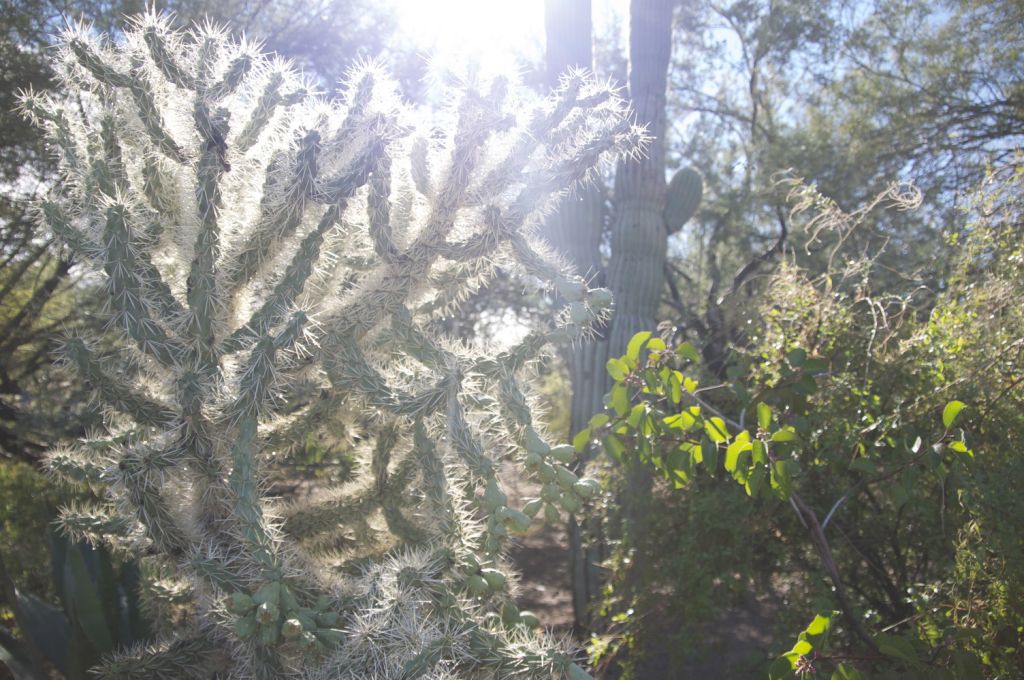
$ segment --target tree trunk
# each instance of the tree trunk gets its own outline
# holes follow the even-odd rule
[[[563,200],[558,210],[548,221],[548,234],[553,246],[569,258],[579,273],[590,281],[590,286],[605,286],[605,278],[599,249],[603,224],[603,188],[595,184]],[[563,73],[572,68],[592,69],[592,29],[590,0],[548,0],[545,7],[547,80],[549,87],[555,87]],[[567,348],[565,354],[572,391],[569,437],[581,430],[593,415],[603,409],[602,398],[610,386],[605,368],[608,356],[605,329],[599,327],[596,338]],[[568,530],[571,583],[575,624],[578,630],[587,627],[590,621],[589,606],[599,592],[600,585],[597,565],[603,558],[598,521],[588,521],[583,528],[574,517],[570,517]],[[577,471],[581,474],[587,462],[584,458]],[[591,536],[584,548],[584,532]]]
[[[673,6],[672,0],[632,0],[630,12],[629,96],[635,111],[638,124],[645,125],[652,138],[646,153],[641,157],[620,162],[616,174],[608,283],[615,298],[615,312],[609,335],[609,351],[612,356],[622,355],[631,336],[642,330],[656,330],[657,310],[663,287],[663,274],[667,245],[667,231],[663,217],[666,194],[665,165],[665,147],[667,70],[670,56]],[[621,500],[624,526],[638,547],[644,544],[643,527],[650,497],[651,477],[645,465],[627,465],[627,488]]]

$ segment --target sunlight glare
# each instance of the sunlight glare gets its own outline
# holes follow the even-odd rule
[[[408,37],[415,46],[441,65],[451,67],[474,63],[517,60],[537,61],[542,58],[544,45],[544,0],[390,0],[398,19],[400,31]]]

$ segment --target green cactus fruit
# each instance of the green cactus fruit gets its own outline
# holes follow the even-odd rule
[[[562,489],[571,489],[578,480],[577,475],[567,468],[562,466],[555,467],[557,485],[558,484]]]
[[[553,503],[549,503],[545,505],[544,513],[545,511],[545,521],[553,523],[561,521],[561,515],[557,508],[555,507]]]
[[[505,587],[506,579],[505,575],[498,570],[491,568],[488,568],[481,570],[481,576],[487,583],[490,590],[495,591],[500,590]]]
[[[538,475],[541,481],[545,483],[552,483],[558,478],[554,467],[547,463],[542,463],[538,469]]]
[[[703,181],[699,172],[691,167],[684,167],[677,171],[668,185],[664,214],[665,224],[670,234],[678,232],[684,225],[696,212],[701,201],[703,190]]]
[[[540,627],[540,620],[534,613],[527,611],[520,612],[520,622],[528,628],[533,629]]]
[[[300,650],[308,652],[314,650],[318,644],[316,636],[311,632],[308,631],[301,634],[298,640],[298,646]]]
[[[268,647],[272,647],[277,645],[280,639],[280,631],[281,627],[279,622],[275,620],[265,624],[261,623],[259,627],[259,643],[264,646]]]
[[[233,625],[235,634],[241,639],[246,640],[251,638],[257,632],[257,621],[255,611],[240,618],[236,619]]]
[[[573,493],[564,493],[560,499],[560,504],[563,509],[571,514],[576,514],[582,509],[582,505],[578,498]]]
[[[543,500],[538,498],[539,499],[532,499],[525,504],[522,511],[528,518],[535,518],[542,508],[543,506]]]
[[[484,497],[485,507],[492,511],[496,510],[507,505],[507,496],[498,486],[497,481],[492,477],[488,482],[485,490]]]
[[[480,574],[474,574],[469,577],[466,582],[467,588],[472,595],[478,597],[486,595],[489,589],[489,584]]]
[[[301,609],[293,613],[292,618],[297,619],[304,629],[310,631],[315,630],[320,625],[325,625],[330,628],[333,624],[329,625],[323,622],[329,620],[328,613],[318,613],[309,609]],[[335,617],[334,623],[337,622]]]
[[[585,285],[580,281],[568,279],[555,281],[555,287],[558,293],[569,303],[582,301],[585,293]]]
[[[510,508],[506,508],[503,514],[506,528],[513,533],[522,534],[529,530],[531,523],[531,519],[528,515],[521,511]]]
[[[299,610],[299,604],[292,591],[288,586],[282,585],[280,592],[280,606],[285,613],[290,613]]]
[[[587,305],[581,302],[574,302],[569,305],[569,317],[572,321],[574,323],[580,326],[585,325],[591,321],[592,315]]]
[[[501,609],[501,619],[504,624],[508,626],[512,626],[520,623],[520,613],[518,608],[511,602],[503,605]]]
[[[543,457],[548,455],[551,449],[550,445],[548,445],[533,427],[527,427],[525,437],[525,444],[527,451],[536,453]]]
[[[226,607],[229,612],[242,616],[250,612],[257,606],[250,594],[238,591],[232,594],[227,601]]]
[[[270,581],[262,586],[255,594],[252,598],[255,603],[260,605],[268,603],[272,603],[276,606],[280,603],[281,583],[278,581]]]
[[[571,445],[567,444],[561,444],[551,448],[551,456],[557,461],[564,464],[568,464],[574,460],[576,456],[575,448]]]
[[[589,499],[593,498],[599,494],[601,490],[600,483],[593,479],[586,478],[578,481],[572,488],[575,493],[582,499]]]
[[[534,451],[530,451],[528,450],[525,457],[525,463],[527,468],[533,470],[543,463],[543,459],[542,455]]]
[[[541,497],[543,501],[550,503],[556,502],[561,494],[561,489],[558,484],[554,482],[551,482],[543,486],[541,492]]]
[[[590,289],[587,293],[587,301],[593,308],[601,310],[611,308],[614,299],[610,290],[605,288]]]
[[[316,615],[316,623],[323,627],[331,628],[336,626],[340,618],[338,612],[323,612]]]

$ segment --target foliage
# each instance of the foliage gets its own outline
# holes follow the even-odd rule
[[[88,670],[100,660],[101,655],[114,651],[117,646],[140,642],[148,632],[139,605],[139,569],[136,563],[130,561],[116,566],[108,550],[103,547],[95,548],[87,543],[74,544],[50,532],[52,577],[61,606],[57,607],[30,593],[18,591],[16,616],[24,642],[4,642],[16,663],[8,665],[14,669],[16,678],[35,678],[33,674],[17,669],[31,666],[31,655],[27,648],[37,650],[52,667],[64,677],[74,680],[89,678]]]
[[[48,558],[47,525],[58,502],[56,491],[39,472],[27,463],[10,462],[0,464],[0,553],[4,557],[6,569],[11,578],[24,589],[50,599],[54,594],[48,573],[39,569],[39,564]]]
[[[658,546],[634,545],[624,533],[620,554],[664,566],[688,536],[723,524],[718,516],[692,514],[692,507],[727,508],[722,484],[731,479],[742,487],[763,518],[724,530],[714,541],[749,541],[771,558],[734,562],[743,584],[764,598],[784,584],[789,602],[802,602],[804,613],[826,602],[845,616],[833,623],[833,649],[812,659],[789,658],[791,673],[801,664],[869,669],[885,676],[1012,677],[1020,673],[1019,572],[1021,505],[1010,489],[1022,483],[1022,470],[1011,443],[1024,429],[1019,410],[1023,325],[1016,303],[1023,291],[1019,266],[1020,168],[1015,164],[994,175],[980,193],[970,227],[952,238],[960,253],[947,291],[935,293],[912,288],[902,294],[874,295],[872,262],[839,258],[834,273],[816,278],[795,267],[783,267],[767,286],[766,302],[750,305],[751,327],[745,360],[730,368],[729,390],[703,388],[679,363],[699,366],[700,353],[688,342],[672,346],[648,333],[635,336],[623,357],[609,360],[608,371],[616,382],[607,399],[608,409],[574,440],[581,449],[597,436],[608,454],[625,466],[648,465],[679,492],[667,495],[658,512],[684,518],[672,534],[657,534]],[[686,572],[651,577],[640,574],[667,588],[686,606],[716,591]],[[819,201],[834,226],[844,222],[834,205]],[[645,520],[664,530],[672,525],[654,517]],[[708,571],[720,574],[727,569],[714,560]],[[637,603],[613,603],[613,614]],[[642,623],[636,623],[631,634],[644,636]],[[720,502],[693,499],[710,493]]]
[[[548,342],[584,332],[608,313],[610,293],[589,287],[534,241],[533,231],[560,195],[588,179],[602,161],[637,152],[644,135],[629,122],[622,100],[577,72],[545,101],[534,101],[504,76],[489,82],[451,79],[447,111],[432,130],[417,130],[387,81],[373,65],[354,70],[340,98],[321,102],[289,68],[208,26],[178,34],[160,17],[144,16],[116,44],[97,39],[78,26],[67,31],[59,48],[58,70],[72,99],[26,93],[22,108],[49,133],[65,177],[38,206],[39,217],[77,255],[104,274],[114,355],[80,334],[66,338],[62,355],[109,410],[108,426],[86,441],[50,452],[46,463],[55,475],[102,491],[105,503],[65,508],[60,520],[65,530],[154,560],[183,584],[194,606],[183,633],[110,657],[96,670],[100,677],[389,677],[462,677],[552,674],[585,677],[567,651],[529,630],[514,606],[514,580],[501,555],[509,532],[524,531],[536,512],[578,511],[597,487],[569,472],[573,449],[546,444],[527,406],[532,357]],[[567,302],[554,322],[500,354],[478,344],[451,342],[433,329],[500,265],[557,291]],[[358,479],[289,505],[269,501],[260,472],[277,450],[335,426],[344,404],[368,415],[353,438],[361,442]],[[542,496],[521,510],[509,507],[495,472],[507,460],[545,484]],[[151,593],[182,591],[171,583]]]

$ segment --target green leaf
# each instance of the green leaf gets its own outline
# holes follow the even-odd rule
[[[83,631],[96,650],[102,654],[112,649],[114,645],[109,624],[106,620],[99,595],[87,569],[80,550],[72,546],[68,551],[64,577],[65,591],[70,606],[71,618],[80,622]]]
[[[621,417],[626,415],[630,409],[630,401],[628,391],[625,385],[618,383],[612,387],[610,395],[610,405],[617,415]]]
[[[654,337],[649,340],[647,344],[647,350],[654,352],[660,352],[666,350],[666,345],[663,339],[659,337]]]
[[[48,660],[64,675],[68,675],[68,660],[71,632],[69,622],[63,611],[31,594],[15,590],[22,616],[18,623],[24,626],[23,632]]]
[[[699,382],[691,377],[686,377],[683,382],[683,386],[686,391],[690,393],[696,392],[699,386]]]
[[[579,453],[584,453],[591,438],[592,429],[588,427],[582,430],[574,436],[572,443],[575,450]]]
[[[696,363],[700,363],[700,355],[694,346],[688,342],[684,342],[677,346],[675,351],[678,356]]]
[[[620,359],[616,358],[610,358],[607,362],[606,366],[608,374],[617,382],[623,381],[629,373],[630,370],[626,363]]]
[[[799,655],[805,655],[813,650],[813,645],[809,642],[805,640],[798,640],[790,652]]]
[[[663,419],[664,424],[669,428],[687,430],[691,428],[696,422],[695,418],[689,413],[685,411],[667,416]]]
[[[724,420],[718,417],[712,417],[704,420],[704,424],[705,430],[713,442],[720,443],[725,443],[730,439]]]
[[[639,356],[645,344],[652,335],[651,331],[641,331],[633,336],[627,345],[627,349],[625,357],[626,363],[634,367],[639,364]]]
[[[785,427],[773,433],[770,439],[773,442],[789,442],[797,439],[796,433],[793,427],[789,426],[785,426]]]
[[[787,464],[789,460],[777,460],[772,464],[771,471],[771,486],[781,500],[788,500],[792,493],[792,480],[790,474],[790,468]]]
[[[606,413],[597,413],[590,419],[589,424],[590,429],[597,429],[602,427],[609,422],[610,418]]]
[[[817,636],[826,632],[829,628],[831,624],[831,618],[818,613],[805,630],[806,634],[810,636]]]
[[[963,441],[959,440],[954,440],[949,444],[949,448],[955,452],[967,455],[967,456],[972,457],[974,456],[973,451],[969,449]]]
[[[948,403],[944,408],[942,418],[944,426],[948,429],[952,427],[960,412],[967,406],[962,401],[953,400]]]
[[[875,641],[879,649],[883,654],[906,661],[914,665],[919,665],[921,660],[911,641],[902,636],[882,634],[875,635]]]
[[[622,455],[625,450],[625,447],[616,435],[610,434],[605,437],[603,442],[606,453],[615,461],[621,461]]]
[[[637,429],[647,412],[647,403],[641,403],[633,406],[627,418],[627,422],[632,428]]]
[[[786,354],[789,363],[795,367],[799,367],[803,365],[807,358],[807,352],[801,348],[795,348]]]
[[[730,472],[735,472],[740,453],[752,449],[752,444],[738,439],[728,446],[726,453],[724,464],[725,469]]]
[[[752,497],[757,497],[763,488],[768,476],[767,465],[761,463],[753,466],[744,486],[747,494]]]
[[[706,437],[702,437],[700,448],[703,462],[707,470],[712,474],[716,471],[718,462],[718,446]]]
[[[670,375],[668,380],[669,388],[669,396],[673,404],[678,404],[682,398],[682,374],[677,371],[673,371]]]
[[[854,668],[845,664],[841,663],[832,674],[831,680],[861,680],[862,677],[860,673]]]
[[[771,422],[772,412],[770,407],[762,402],[757,404],[757,419],[760,429],[766,431],[769,429]]]
[[[764,443],[758,439],[751,442],[752,448],[752,462],[755,464],[767,463],[768,459],[766,449]]]
[[[850,463],[849,468],[852,471],[864,474],[874,474],[877,469],[877,465],[869,459],[861,457],[858,457]]]

